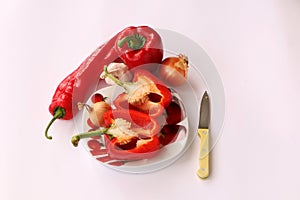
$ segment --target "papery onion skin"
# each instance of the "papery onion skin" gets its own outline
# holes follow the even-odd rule
[[[103,117],[104,113],[112,109],[110,105],[104,101],[100,101],[95,103],[91,106],[87,104],[79,102],[78,103],[78,109],[81,110],[84,108],[86,109],[89,114],[89,119],[93,126],[97,127],[104,126],[105,126],[104,122],[104,118]]]
[[[158,70],[158,75],[160,79],[168,85],[171,86],[179,86],[185,83],[187,78],[188,68],[188,58],[181,54],[176,57],[168,57],[163,60],[161,65],[159,69]]]
[[[110,105],[107,103],[103,101],[101,102],[96,102],[93,106],[93,108],[91,112],[89,112],[90,119],[92,123],[96,126],[104,126],[104,119],[103,117],[104,113],[112,109]]]

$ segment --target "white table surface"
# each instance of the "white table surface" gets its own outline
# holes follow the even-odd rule
[[[64,0],[60,1],[14,0],[0,3],[0,50],[1,72],[0,85],[2,94],[0,100],[1,109],[0,170],[0,199],[6,200],[29,199],[131,199],[194,199],[217,200],[265,199],[282,200],[300,200],[300,161],[299,157],[300,147],[299,115],[300,109],[300,0],[240,0],[184,1],[180,2],[155,0],[151,1],[80,1]],[[223,82],[226,98],[226,116],[221,138],[212,152],[212,173],[208,180],[199,180],[196,175],[199,141],[197,137],[184,156],[167,168],[150,174],[136,175],[117,172],[101,165],[82,150],[73,148],[69,141],[74,132],[72,122],[57,121],[50,130],[54,138],[51,142],[44,138],[44,129],[51,117],[48,111],[48,106],[58,83],[77,66],[97,47],[118,31],[127,26],[142,24],[172,30],[187,36],[203,47],[215,64]]]

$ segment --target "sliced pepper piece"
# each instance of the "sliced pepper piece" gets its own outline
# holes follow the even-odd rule
[[[158,134],[160,130],[160,126],[157,120],[144,113],[138,111],[132,110],[116,109],[118,110],[113,110],[109,111],[104,114],[104,121],[107,127],[111,129],[116,122],[116,119],[122,119],[130,123],[131,124],[130,129],[138,134],[138,137],[143,138],[147,138],[152,136]],[[111,132],[109,132],[114,136],[117,135]]]
[[[160,147],[160,143],[157,135],[160,131],[160,127],[157,121],[146,114],[133,110],[110,110],[104,114],[104,121],[106,125],[106,128],[101,129],[76,135],[72,137],[72,142],[74,146],[77,146],[80,140],[80,139],[103,135],[104,133],[105,142],[108,153],[110,157],[114,159],[127,160],[135,160],[149,158],[156,154]]]
[[[109,156],[114,159],[121,160],[138,160],[151,158],[155,156],[160,148],[160,142],[157,136],[155,135],[149,138],[141,139],[136,139],[138,138],[132,139],[129,143],[123,144],[119,143],[117,138],[110,139],[110,137],[106,135],[105,139],[105,143]]]
[[[176,141],[179,134],[182,130],[185,134],[186,132],[186,128],[184,126],[176,124],[166,124],[161,130],[161,135],[159,136],[159,140],[162,146],[165,146],[172,143]]]
[[[158,79],[148,71],[141,69],[137,69],[134,74],[133,82],[123,82],[118,79],[109,73],[106,66],[104,67],[105,76],[112,80],[118,85],[122,87],[126,90],[125,93],[120,94],[115,100],[114,103],[117,108],[121,108],[126,109],[134,107],[136,109],[145,113],[146,113],[152,117],[159,117],[164,111],[167,106],[171,103],[172,99],[172,95],[169,89],[165,86],[163,82]]]

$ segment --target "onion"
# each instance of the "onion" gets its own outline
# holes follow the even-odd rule
[[[185,55],[180,54],[176,57],[168,57],[163,60],[161,65],[158,71],[158,75],[160,79],[168,85],[173,86],[177,86],[181,85],[186,81],[188,69],[188,59]]]
[[[91,106],[87,104],[82,103],[78,103],[78,107],[81,111],[82,108],[86,108],[87,112],[88,110],[90,120],[92,123],[94,125],[98,127],[106,125],[104,124],[104,120],[103,116],[106,111],[111,110],[111,106],[107,103],[103,101],[100,102],[97,102]]]

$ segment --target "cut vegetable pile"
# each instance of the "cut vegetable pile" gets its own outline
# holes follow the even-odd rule
[[[77,147],[81,139],[86,138],[100,138],[104,143],[110,158],[118,160],[137,160],[150,158],[156,155],[161,148],[174,142],[183,126],[178,124],[182,121],[185,115],[184,110],[172,94],[171,88],[184,84],[188,73],[188,58],[180,53],[177,57],[168,57],[164,58],[163,52],[163,46],[161,38],[155,30],[147,26],[127,27],[117,34],[110,40],[99,48],[73,72],[61,82],[54,94],[49,110],[53,117],[46,129],[45,136],[49,139],[53,139],[48,134],[49,128],[56,119],[63,119],[67,120],[72,119],[78,110],[85,109],[88,113],[89,118],[87,123],[92,127],[88,132],[77,134],[72,137],[72,144]],[[115,85],[123,90],[116,98],[112,99],[111,104],[106,102],[106,98],[100,93],[94,94],[91,98],[92,105],[86,104],[87,100],[86,98],[92,94],[92,88],[100,81],[105,82],[106,86]],[[74,101],[78,104],[74,107]],[[74,95],[75,87],[77,92]]]

